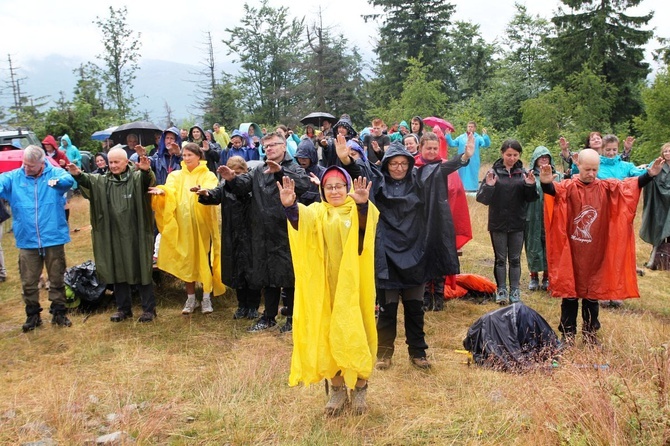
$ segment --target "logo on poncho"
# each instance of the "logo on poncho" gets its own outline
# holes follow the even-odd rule
[[[571,238],[576,241],[588,243],[592,242],[592,237],[590,231],[592,225],[598,217],[596,209],[591,206],[585,206],[577,217],[573,221],[575,228]]]

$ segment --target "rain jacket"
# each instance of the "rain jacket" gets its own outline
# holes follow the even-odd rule
[[[209,196],[198,196],[198,201],[205,205],[214,205],[221,204],[221,216],[222,220],[221,231],[221,279],[224,284],[235,289],[248,288],[252,275],[252,232],[249,224],[250,218],[250,210],[252,199],[251,193],[244,195],[237,196],[225,189],[224,182],[214,188],[208,190]]]
[[[644,188],[644,208],[642,218],[642,222],[639,234],[642,240],[655,246],[659,246],[663,240],[670,236],[670,165],[664,164],[659,175],[653,178],[652,182]]]
[[[164,185],[170,172],[181,169],[181,165],[182,157],[179,155],[171,155],[168,150],[165,144],[165,137],[168,132],[173,134],[176,136],[175,143],[181,147],[181,143],[182,143],[179,129],[175,127],[170,127],[164,131],[159,141],[157,152],[149,158],[151,162],[151,165],[156,177],[156,185]]]
[[[604,156],[600,156],[600,167],[598,173],[597,178],[602,179],[606,179],[613,178],[621,180],[630,177],[636,177],[641,175],[646,172],[646,169],[637,167],[632,163],[622,160],[620,155],[617,155],[613,158],[608,158]]]
[[[343,205],[335,207],[324,200],[310,206],[298,205],[298,229],[288,224],[289,238],[296,276],[294,309],[293,314],[293,350],[289,382],[292,386],[302,382],[308,385],[335,376],[339,370],[347,386],[353,389],[358,378],[369,379],[377,353],[377,334],[375,320],[374,236],[379,213],[372,203],[368,203],[364,234],[359,229],[359,208],[351,197],[347,197]],[[359,238],[363,235],[362,249],[359,255]],[[351,187],[351,178],[347,182]]]
[[[475,151],[468,167],[460,170],[459,173],[466,191],[474,191],[478,190],[479,180],[480,158],[480,148],[486,148],[490,146],[490,138],[487,134],[481,135],[475,132],[474,135],[475,147]],[[446,138],[447,142],[450,147],[456,147],[459,154],[464,153],[468,138],[467,133],[463,133],[455,139],[452,139],[451,134],[447,133]]]
[[[305,158],[310,159],[311,165],[305,170],[308,175],[312,173],[317,176],[320,180],[326,169],[318,164],[318,157],[314,143],[308,138],[301,141],[296,152],[296,158]],[[321,201],[320,198],[319,186],[318,186],[310,182],[310,189],[303,194],[298,201],[306,206],[314,202]]]
[[[248,135],[238,130],[234,130],[231,136],[231,140],[234,137],[240,137],[243,142],[242,146],[238,149],[231,147],[221,151],[219,163],[221,165],[225,165],[230,157],[235,156],[240,156],[246,160],[244,161],[259,160],[259,153],[257,148],[248,146],[250,145]]]
[[[42,140],[42,144],[45,151],[45,155],[51,157],[60,165],[60,161],[63,160],[67,164],[71,163],[70,162],[64,151],[59,149],[59,145],[55,139],[52,135],[48,135]],[[44,146],[51,145],[55,150],[53,155],[49,154]]]
[[[488,186],[485,179],[482,180],[481,185],[477,193],[476,200],[485,205],[489,206],[488,221],[488,232],[514,232],[523,231],[525,227],[527,207],[527,203],[534,201],[540,197],[535,184],[525,184],[526,171],[519,159],[509,171],[504,166],[502,158],[494,162],[493,169],[498,178],[495,186]]]
[[[230,141],[230,137],[226,130],[224,126],[220,126],[218,132],[213,132],[213,137],[218,144],[223,148],[227,147]]]
[[[198,203],[198,196],[189,190],[196,185],[206,189],[217,187],[218,181],[216,177],[207,167],[207,162],[203,160],[190,172],[182,160],[181,169],[174,171],[168,175],[165,185],[158,186],[165,194],[152,196],[152,204],[158,229],[162,236],[157,262],[157,267],[186,282],[201,282],[205,292],[213,291],[214,296],[225,294],[225,288],[221,282],[220,255],[221,244],[216,209]]]
[[[148,285],[152,283],[152,262],[154,238],[153,229],[153,216],[151,206],[151,196],[147,193],[149,187],[155,185],[155,177],[152,170],[146,172],[135,168],[133,163],[129,162],[126,171],[119,175],[115,175],[109,172],[104,175],[94,175],[83,173],[76,178],[81,187],[83,196],[90,200],[90,215],[92,230],[93,249],[98,277],[103,282],[109,284],[122,283]]]
[[[78,148],[73,145],[68,135],[64,134],[61,139],[61,143],[60,149],[64,152],[66,156],[70,161],[70,162],[74,164],[80,168],[82,167],[81,160],[81,154]],[[63,146],[62,142],[64,139],[68,143],[67,147]]]
[[[536,164],[537,160],[542,156],[549,155],[553,173],[558,176],[555,181],[560,182],[564,175],[556,171],[553,158],[549,150],[543,146],[539,146],[534,151],[530,163],[530,169],[534,172],[536,179],[536,189],[539,195],[538,200],[528,203],[524,236],[524,243],[529,271],[534,272],[547,271],[547,266],[544,221],[544,196],[539,177],[539,168]]]
[[[622,180],[595,180],[588,184],[576,179],[565,180],[560,183],[542,184],[545,195],[545,207],[544,211],[549,279],[552,297],[581,298],[607,300],[639,297],[636,272],[635,238],[633,227],[641,187],[651,180],[648,175]]]
[[[229,182],[224,183],[226,190],[243,197],[252,194],[252,200],[248,224],[251,228],[252,259],[253,263],[249,287],[253,289],[260,289],[264,287],[294,287],[294,276],[289,245],[285,213],[279,197],[277,182],[281,182],[284,174],[295,181],[295,189],[298,197],[308,190],[310,185],[309,178],[305,171],[286,153],[284,160],[280,163],[282,170],[276,174],[264,173],[268,165],[259,166],[247,174],[239,175]]]
[[[421,285],[435,277],[459,273],[459,265],[455,247],[453,223],[447,201],[446,176],[461,166],[460,157],[455,157],[447,162],[431,164],[413,170],[415,160],[400,142],[393,142],[383,157],[381,168],[384,179],[371,187],[380,213],[375,250],[375,269],[377,276],[377,286],[382,289],[408,288]],[[393,180],[388,171],[389,160],[396,156],[403,156],[409,161],[409,168],[405,177],[401,180]]]
[[[214,148],[210,146],[208,150],[203,150],[208,169],[214,173],[216,172],[221,153]],[[198,125],[193,125],[189,130],[187,141],[192,142],[198,144],[202,149],[206,138],[205,131]],[[202,139],[196,141],[193,137],[193,129],[197,129],[196,128],[200,130],[202,137]]]
[[[11,207],[13,218],[12,229],[14,233],[17,248],[24,249],[36,249],[66,244],[70,241],[69,232],[64,210],[65,202],[64,193],[71,188],[74,183],[74,179],[67,171],[53,166],[45,159],[45,168],[39,177],[27,176],[24,167],[0,174],[0,198],[7,200]],[[57,184],[52,187],[47,184],[52,179],[58,179]]]
[[[467,199],[460,177],[455,171],[448,175],[446,179],[447,197],[453,223],[456,244],[455,245],[456,249],[461,249],[466,243],[472,239],[472,230]],[[415,155],[415,167],[420,167],[427,164],[436,164],[443,161],[440,159],[430,162],[424,160],[420,155]]]

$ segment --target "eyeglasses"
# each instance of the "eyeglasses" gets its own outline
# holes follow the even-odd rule
[[[345,189],[346,188],[346,184],[340,183],[336,184],[333,184],[324,186],[324,189],[330,192],[337,191],[341,191]]]
[[[275,143],[269,143],[264,145],[265,148],[271,148],[283,145],[285,143],[277,142]]]
[[[403,168],[408,168],[409,164],[409,162],[390,162],[388,163],[389,167],[396,168],[398,167]]]

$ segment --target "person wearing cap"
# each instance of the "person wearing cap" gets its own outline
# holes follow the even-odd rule
[[[325,379],[331,382],[331,396],[325,408],[326,415],[337,415],[350,403],[355,414],[361,414],[367,410],[366,393],[377,350],[377,335],[375,325],[375,299],[374,256],[375,234],[379,213],[373,204],[368,201],[372,184],[362,177],[353,180],[342,167],[330,166],[324,173],[320,181],[321,201],[307,206],[298,203],[294,181],[286,176],[277,184],[289,226],[289,237],[296,278],[292,361],[288,385],[312,384]],[[351,388],[351,400],[347,397]]]

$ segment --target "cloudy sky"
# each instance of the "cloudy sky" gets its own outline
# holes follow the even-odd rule
[[[87,0],[0,0],[3,19],[0,43],[0,67],[4,78],[8,53],[17,64],[32,59],[39,59],[54,54],[91,60],[102,51],[101,34],[92,22],[98,17],[104,17],[111,3]],[[220,40],[226,36],[225,29],[236,26],[243,12],[243,1],[167,0],[159,1],[136,0],[128,3],[128,24],[141,33],[141,57],[149,59],[176,59],[186,63],[197,64],[202,57],[203,31],[212,31],[217,61],[232,60]],[[325,23],[358,45],[364,54],[372,57],[373,38],[376,25],[364,23],[360,15],[374,11],[365,0],[339,0],[335,2],[322,0],[269,0],[272,7],[288,6],[292,16],[305,17],[307,22],[312,22],[320,6],[324,12]],[[451,0],[456,6],[456,12],[452,19],[470,21],[480,24],[483,35],[488,42],[504,34],[505,26],[515,13],[514,0]],[[670,3],[666,0],[643,0],[642,5],[634,13],[642,14],[652,10],[656,11],[652,24],[662,36],[670,37],[670,25],[662,23],[661,18],[670,17]],[[550,18],[560,3],[554,0],[525,1],[530,14]],[[112,2],[115,8],[123,6],[124,2]],[[254,0],[249,4],[260,4]]]

